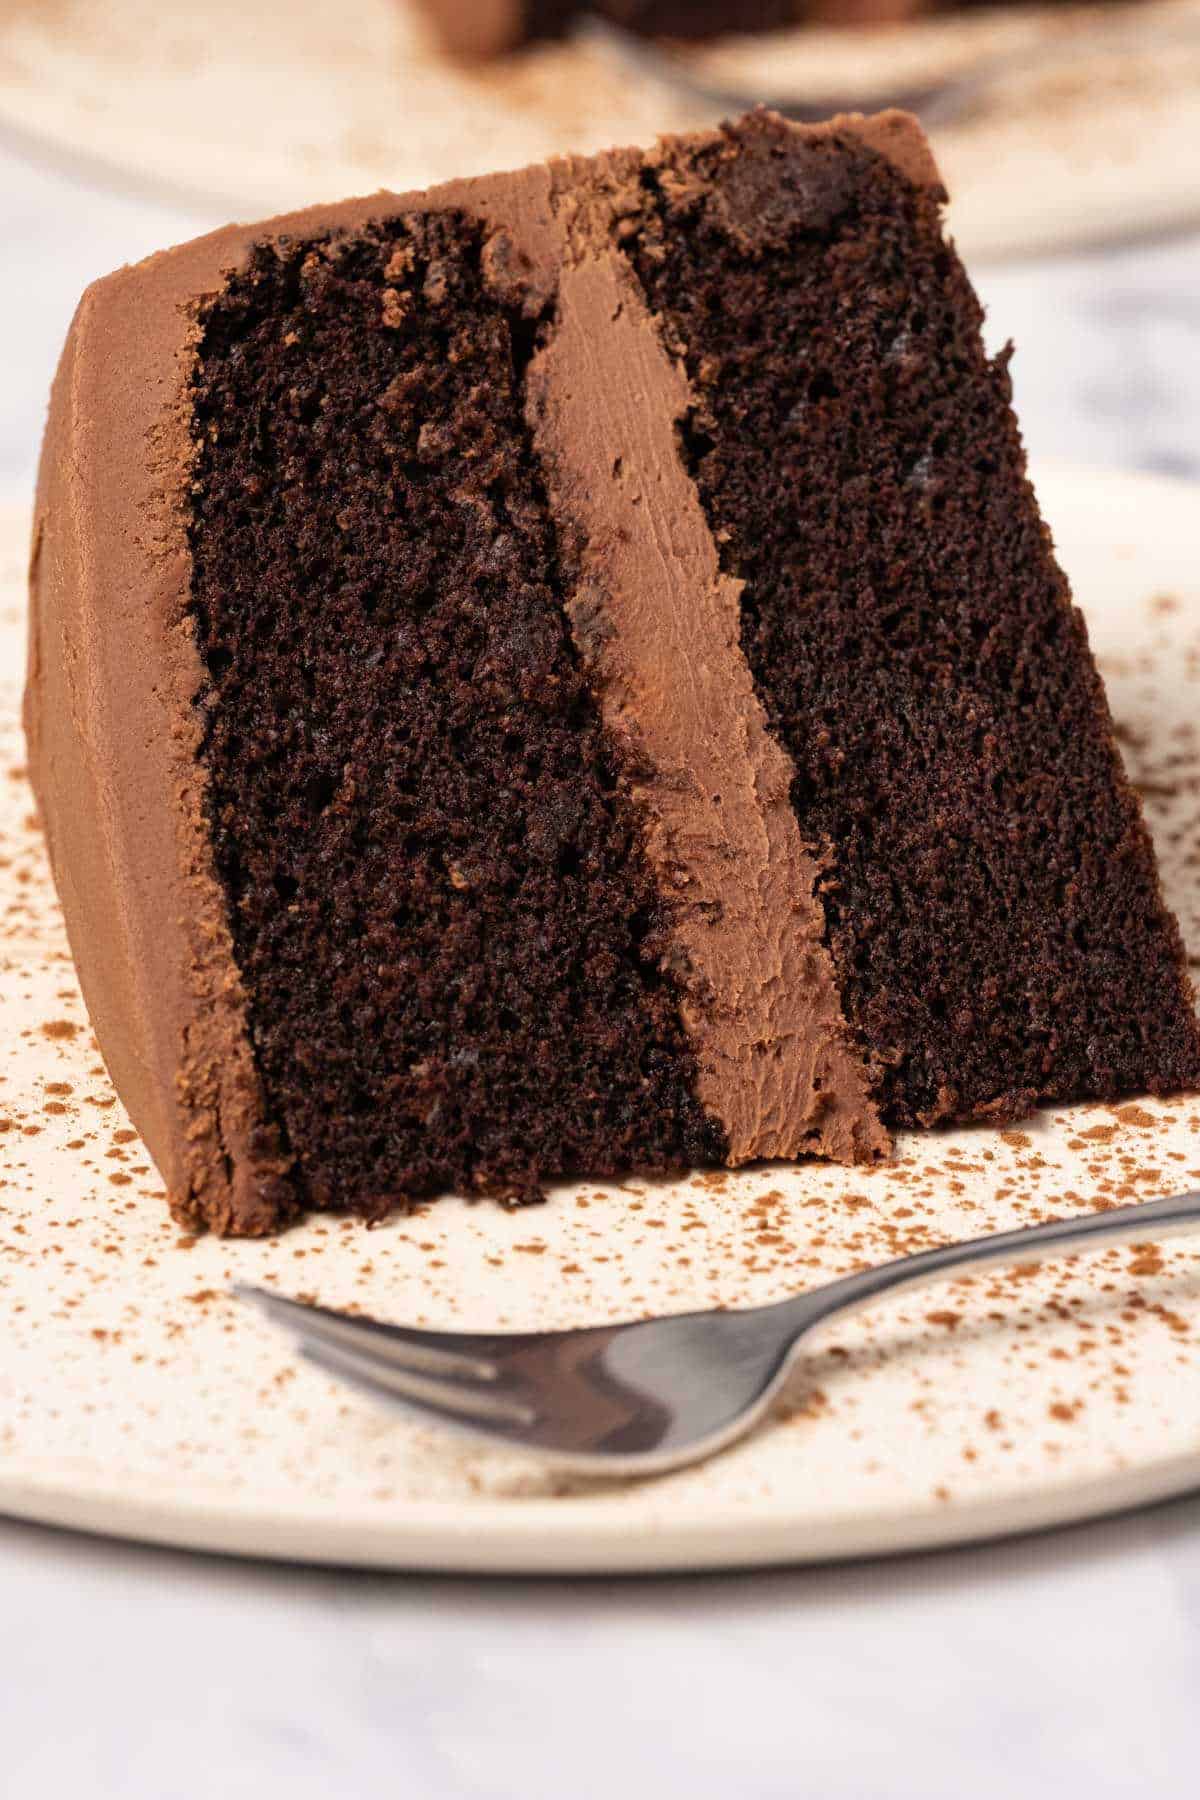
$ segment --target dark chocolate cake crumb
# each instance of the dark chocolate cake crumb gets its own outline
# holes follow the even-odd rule
[[[986,360],[978,301],[940,229],[938,193],[918,188],[855,135],[808,139],[761,114],[646,178],[651,215],[630,247],[644,291],[690,378],[696,406],[681,424],[682,443],[728,572],[744,580],[742,642],[773,727],[795,763],[793,799],[804,837],[829,859],[822,897],[845,1010],[873,1064],[885,1116],[898,1125],[1022,1115],[1040,1101],[1187,1088],[1200,1080],[1200,1051],[1178,933],[1161,900],[1149,837],[1117,759],[1104,692],[1029,486],[1009,393],[1008,353]]]
[[[521,359],[529,329],[483,288],[479,224],[444,214],[399,219],[348,238],[261,247],[208,310],[195,381],[194,622],[210,685],[201,696],[214,842],[267,1099],[295,1154],[302,1200],[377,1215],[403,1200],[455,1186],[529,1201],[556,1174],[674,1166],[721,1156],[722,1139],[691,1099],[694,1071],[671,984],[659,971],[663,906],[640,857],[638,824],[573,651],[560,600],[565,576],[522,414]]]

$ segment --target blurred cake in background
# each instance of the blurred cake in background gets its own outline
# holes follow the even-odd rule
[[[574,20],[589,12],[638,35],[693,40],[778,29],[802,23],[874,23],[903,19],[931,9],[928,0],[598,0],[590,7],[579,0],[418,0],[433,22],[445,49],[466,58],[483,58],[504,53],[524,44],[561,35]]]
[[[419,0],[448,51],[469,58],[487,58],[540,39],[557,37],[577,18],[590,13],[638,35],[691,40],[778,30],[800,24],[857,25],[894,23],[956,6],[986,4],[989,0],[592,0],[591,5],[582,0]]]

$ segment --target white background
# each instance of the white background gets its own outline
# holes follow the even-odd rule
[[[275,1568],[150,1551],[0,1522],[0,1793],[8,1800],[178,1800],[377,1795],[583,1800],[682,1794],[693,1800],[971,1800],[1196,1793],[1200,1753],[1200,1500],[1012,1545],[845,1568],[634,1582],[463,1581]],[[976,270],[994,344],[1017,339],[1016,396],[1033,453],[1200,476],[1200,238]],[[52,365],[80,288],[92,275],[221,221],[189,211],[120,197],[0,154],[0,494],[29,486]]]

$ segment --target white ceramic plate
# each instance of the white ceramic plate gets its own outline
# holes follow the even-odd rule
[[[213,0],[191,9],[145,0],[13,0],[0,15],[0,128],[10,141],[133,187],[191,197],[217,216],[253,217],[383,186],[402,190],[456,175],[516,166],[554,153],[653,140],[657,133],[709,123],[722,112],[602,42],[555,44],[474,71],[450,66],[405,0]],[[866,108],[888,102],[905,87],[1012,58],[1014,71],[965,118],[934,132],[936,148],[953,197],[951,222],[962,249],[976,259],[1161,230],[1200,219],[1200,0],[975,8],[893,27],[841,31],[806,28],[726,41],[680,58],[695,79],[719,91],[751,96],[815,95]]]
[[[818,1339],[770,1425],[710,1465],[646,1484],[587,1486],[547,1475],[531,1462],[385,1416],[293,1361],[284,1342],[224,1295],[234,1276],[395,1318],[485,1330],[596,1322],[653,1310],[762,1302],[905,1249],[1200,1184],[1200,1100],[1047,1112],[1017,1133],[986,1129],[903,1138],[894,1167],[870,1173],[813,1166],[559,1190],[546,1206],[518,1213],[449,1198],[377,1229],[321,1218],[266,1244],[183,1239],[164,1211],[160,1185],[105,1076],[88,1029],[32,813],[17,720],[26,518],[11,509],[0,516],[0,1511],[92,1530],[208,1549],[378,1566],[522,1571],[698,1568],[897,1551],[1072,1520],[1200,1486],[1200,1251],[1165,1244],[951,1286],[889,1304]],[[1200,655],[1199,490],[1163,480],[1045,468],[1039,489],[1101,654],[1133,774],[1144,788],[1170,894],[1191,945],[1200,946],[1200,747],[1196,726]]]

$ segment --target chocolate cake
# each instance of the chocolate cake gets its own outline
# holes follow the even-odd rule
[[[817,1155],[864,1162],[887,1154],[892,1128],[1022,1116],[1040,1103],[1198,1085],[1200,1044],[1176,925],[1165,910],[1139,806],[1123,775],[1100,681],[1027,479],[1003,355],[984,353],[980,309],[940,222],[943,193],[919,128],[899,113],[801,129],[763,112],[711,133],[402,196],[385,194],[216,233],[101,280],[82,299],[54,386],[36,513],[27,717],[30,763],[80,976],[105,1059],[183,1218],[234,1233],[267,1233],[310,1205],[373,1215],[449,1188],[528,1201],[557,1176]]]
[[[559,38],[577,21],[590,14],[639,37],[694,42],[725,36],[777,31],[802,25],[845,27],[894,25],[932,14],[989,7],[1005,0],[464,0],[418,0],[447,52],[470,61],[500,56],[541,40]]]
[[[638,36],[693,41],[725,35],[777,30],[800,24],[851,25],[896,23],[933,10],[949,10],[956,5],[986,4],[988,0],[464,0],[418,0],[445,50],[468,60],[488,59],[540,40],[559,37],[577,20],[590,13]]]

